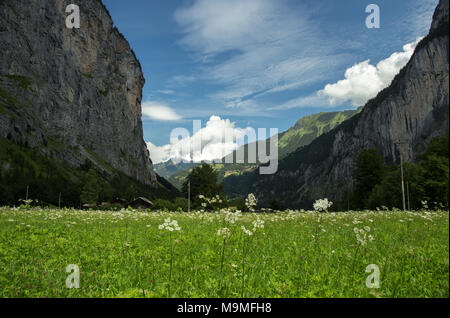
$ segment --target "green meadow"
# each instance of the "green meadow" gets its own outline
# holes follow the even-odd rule
[[[376,211],[329,213],[290,211],[274,213],[238,213],[227,210],[210,213],[149,212],[132,210],[112,211],[81,211],[69,209],[55,210],[36,208],[0,208],[0,297],[7,298],[21,297],[52,298],[175,297],[227,297],[231,298],[250,297],[282,298],[349,297],[365,298],[378,297],[449,297],[449,215],[447,211]],[[79,268],[79,288],[68,288],[66,283],[74,272],[65,272],[71,263]]]

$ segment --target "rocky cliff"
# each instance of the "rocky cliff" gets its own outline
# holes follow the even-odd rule
[[[157,181],[143,136],[141,116],[141,104],[144,79],[140,64],[127,41],[114,26],[108,11],[99,0],[79,0],[75,3],[80,7],[81,28],[67,29],[65,22],[67,16],[66,7],[72,1],[56,0],[1,0],[0,5],[0,47],[2,56],[0,60],[0,137],[35,149],[76,167],[81,166],[87,159],[106,172],[106,166],[110,166],[147,185],[156,185]]]
[[[281,201],[288,206],[311,208],[314,200],[326,197],[336,200],[340,199],[344,191],[352,188],[352,172],[354,168],[354,159],[364,149],[375,148],[383,155],[387,163],[399,163],[400,152],[406,161],[414,161],[425,149],[432,138],[448,133],[449,99],[449,53],[448,30],[448,0],[441,0],[435,12],[429,35],[418,45],[413,56],[407,65],[393,81],[391,85],[372,100],[368,102],[361,113],[348,120],[330,132],[318,138],[308,146],[295,152],[280,162],[278,173],[271,176],[260,176],[255,173],[239,178],[228,180],[235,186],[239,184],[255,193],[262,203],[274,199]]]

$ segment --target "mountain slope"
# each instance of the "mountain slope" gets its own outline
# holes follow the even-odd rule
[[[186,162],[173,163],[170,159],[169,161],[161,163],[155,164],[154,167],[156,173],[162,177],[168,179],[172,176],[182,171],[187,171],[196,165],[195,163],[184,163]]]
[[[350,110],[338,112],[326,112],[304,117],[297,122],[294,126],[279,136],[279,154],[280,160],[296,150],[309,144],[318,137],[330,131],[346,120],[360,112],[362,108],[355,110]]]
[[[92,162],[98,170],[112,176],[117,171],[145,185],[156,188],[162,186],[153,168],[143,136],[141,112],[142,89],[145,82],[139,62],[127,41],[113,25],[111,17],[101,1],[81,0],[76,3],[80,7],[81,29],[68,29],[65,25],[67,2],[62,0],[33,1],[17,0],[1,0],[0,5],[0,44],[2,55],[0,62],[0,138],[34,149],[49,158],[68,164],[72,167],[79,168],[87,161]]]
[[[339,200],[345,190],[352,189],[352,172],[354,168],[354,159],[363,149],[374,148],[380,152],[388,163],[399,163],[400,146],[396,143],[399,139],[406,143],[402,146],[403,158],[408,161],[414,161],[424,150],[433,137],[445,135],[448,131],[449,87],[448,0],[441,0],[435,12],[429,35],[419,43],[412,58],[388,88],[379,93],[377,97],[367,103],[362,112],[346,121],[330,132],[314,140],[311,144],[296,151],[280,162],[279,169],[275,175],[261,176],[255,172],[239,177],[226,178],[225,188],[239,190],[241,195],[251,192],[255,193],[262,204],[268,204],[273,200],[279,200],[287,206],[311,208],[314,200],[327,197],[333,200]]]

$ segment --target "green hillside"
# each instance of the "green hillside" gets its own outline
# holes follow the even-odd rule
[[[157,174],[166,179],[169,179],[170,177],[178,172],[190,169],[196,165],[195,163],[186,163],[182,162],[178,163],[173,163],[170,159],[169,161],[157,164],[154,164],[154,169]]]
[[[279,141],[279,155],[281,159],[300,148],[309,144],[319,136],[330,131],[336,127],[341,123],[359,112],[362,108],[355,110],[351,110],[339,112],[320,113],[305,117],[299,120],[294,126],[284,133],[280,134]]]

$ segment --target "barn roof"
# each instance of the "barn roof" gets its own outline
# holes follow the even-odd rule
[[[136,203],[143,203],[149,205],[151,205],[152,207],[153,204],[150,200],[144,197],[141,197],[137,198],[129,203],[129,205]]]

